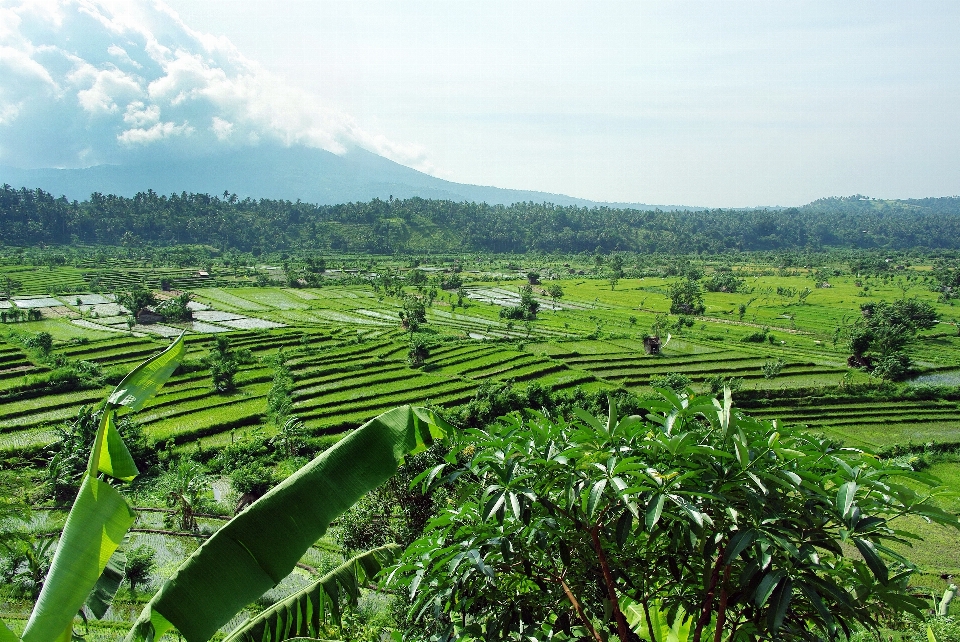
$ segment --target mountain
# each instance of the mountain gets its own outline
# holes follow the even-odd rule
[[[299,200],[320,205],[408,197],[501,204],[547,201],[562,205],[594,205],[589,201],[556,194],[457,184],[421,172],[435,172],[423,148],[365,129],[356,119],[329,106],[316,96],[275,76],[247,57],[226,38],[193,30],[166,4],[149,0],[53,0],[37,11],[34,2],[6,3],[0,0],[0,184],[41,189],[81,201],[94,193],[132,197],[138,192],[222,194],[226,190],[242,198]],[[82,169],[14,169],[62,167]]]
[[[558,194],[455,183],[425,174],[358,147],[342,155],[307,147],[260,146],[182,160],[154,160],[122,165],[100,165],[79,169],[20,169],[0,166],[0,182],[16,187],[40,188],[57,196],[63,195],[72,200],[85,200],[94,192],[129,197],[148,190],[161,194],[198,193],[223,194],[224,190],[242,197],[295,200],[323,205],[379,199],[415,197],[506,205],[518,202],[548,202],[560,205],[592,206],[600,203]],[[645,209],[656,207],[642,204],[608,204]],[[692,209],[687,207],[659,206],[663,209]]]

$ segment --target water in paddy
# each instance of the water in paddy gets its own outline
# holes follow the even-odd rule
[[[956,386],[960,385],[960,370],[947,370],[918,376],[908,382],[909,385],[918,386],[922,385],[933,386]]]

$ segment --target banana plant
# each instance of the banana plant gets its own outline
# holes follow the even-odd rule
[[[72,638],[74,618],[94,591],[94,605],[115,593],[117,568],[104,572],[135,518],[134,511],[117,489],[103,477],[119,481],[131,481],[139,472],[117,429],[116,418],[118,410],[137,411],[157,392],[179,364],[186,351],[182,334],[165,350],[139,365],[125,377],[106,400],[96,436],[78,494],[69,514],[41,592],[21,637],[17,636],[0,623],[0,642],[67,642]]]
[[[330,523],[363,496],[393,476],[407,455],[419,453],[450,431],[450,425],[428,409],[402,406],[381,414],[353,432],[264,495],[206,540],[179,568],[147,604],[126,637],[126,642],[153,642],[174,627],[187,642],[206,642],[240,611],[288,575],[308,548],[324,535]],[[294,614],[263,614],[259,617],[275,623],[284,618],[316,613],[317,602],[295,600]],[[328,613],[335,614],[339,608],[339,589],[333,585],[343,579],[343,574],[323,584]],[[262,639],[274,642],[291,638],[274,627]],[[373,557],[357,563],[368,564]],[[281,629],[291,623],[286,619]]]
[[[289,637],[297,635],[319,635],[322,624],[331,620],[340,627],[341,621],[341,595],[346,595],[348,605],[356,606],[363,585],[374,578],[384,566],[392,563],[399,547],[393,543],[361,553],[345,562],[311,584],[258,614],[233,631],[223,642],[273,642],[292,639],[315,639],[311,638]]]

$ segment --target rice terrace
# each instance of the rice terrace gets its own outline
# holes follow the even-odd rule
[[[771,419],[921,470],[960,489],[960,336],[949,284],[957,273],[942,253],[865,251],[769,252],[680,255],[603,251],[551,255],[540,253],[500,255],[482,252],[388,256],[362,253],[292,252],[260,257],[199,246],[179,248],[174,255],[150,248],[96,246],[85,248],[3,248],[0,276],[4,287],[0,383],[0,442],[8,491],[33,503],[69,497],[70,471],[46,463],[83,429],[84,417],[127,372],[183,334],[187,353],[167,382],[123,430],[152,471],[132,491],[138,514],[127,548],[151,556],[142,584],[160,581],[243,501],[257,496],[372,417],[403,404],[427,405],[462,427],[483,425],[501,414],[527,407],[557,413],[576,404],[601,414],[611,393],[625,410],[659,397],[658,389],[715,396],[731,389],[735,406],[759,419]],[[305,585],[311,575],[342,562],[358,542],[383,544],[398,527],[365,523],[368,517],[352,514],[355,524],[337,527],[302,558],[298,569],[263,600]],[[960,546],[950,528],[909,519],[924,539],[909,549],[917,586],[938,596],[960,570]],[[901,327],[893,358],[870,343],[857,349],[857,338],[884,309],[900,305],[918,320],[910,330]],[[122,627],[143,597],[131,586],[90,633],[110,640],[112,622]],[[31,532],[59,529],[64,515],[40,505],[31,520]],[[29,596],[29,582],[13,566],[10,585]],[[956,499],[941,499],[942,508],[957,511]],[[187,494],[190,510],[173,499]]]
[[[960,642],[960,46],[960,3],[604,0],[596,3],[507,0],[0,0],[0,642]]]

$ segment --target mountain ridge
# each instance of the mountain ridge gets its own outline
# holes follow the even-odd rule
[[[380,199],[417,197],[438,200],[463,201],[503,205],[521,202],[547,202],[559,205],[594,206],[640,209],[684,210],[705,209],[693,206],[603,202],[534,190],[523,190],[459,183],[431,176],[357,147],[342,155],[307,147],[262,146],[232,150],[228,152],[177,160],[167,158],[123,164],[106,164],[74,169],[23,169],[0,166],[0,182],[16,187],[38,187],[57,196],[63,195],[72,200],[85,200],[95,192],[127,197],[149,190],[162,194],[198,193],[221,194],[225,191],[245,198],[300,201],[324,205]]]

